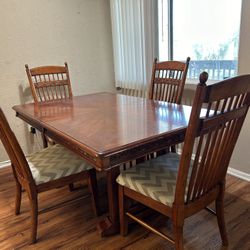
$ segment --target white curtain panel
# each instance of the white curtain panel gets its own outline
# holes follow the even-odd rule
[[[157,27],[157,0],[110,0],[112,28],[113,44],[114,62],[116,86],[125,89],[140,91],[142,93],[146,93],[151,77],[152,65],[157,49],[156,45]]]

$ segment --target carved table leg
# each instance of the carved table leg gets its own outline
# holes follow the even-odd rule
[[[119,219],[118,198],[118,184],[116,183],[116,179],[119,174],[119,166],[111,169],[107,171],[107,187],[108,199],[109,215],[97,225],[98,229],[100,232],[102,237],[111,235],[115,234],[119,232]]]

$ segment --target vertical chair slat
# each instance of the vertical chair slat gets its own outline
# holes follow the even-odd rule
[[[224,128],[219,128],[218,126],[217,131],[217,135],[216,142],[214,146],[214,149],[213,156],[211,156],[212,160],[211,162],[210,173],[206,180],[205,180],[204,184],[204,188],[205,192],[209,191],[212,186],[214,185],[214,181],[216,174],[216,169],[218,160],[221,154],[220,148],[222,144],[222,139],[221,141],[223,134]]]
[[[199,188],[201,184],[202,179],[201,176],[202,178],[203,167],[205,163],[206,155],[204,154],[201,155],[201,160],[199,164],[198,169],[197,176],[199,176],[199,179],[197,179],[195,184],[194,185],[193,191],[193,195],[191,199],[191,200],[195,200],[193,199],[197,198],[197,194],[199,190]],[[211,133],[209,133],[208,136],[205,141],[205,145],[203,151],[205,151],[206,152],[208,148],[211,136]]]
[[[238,107],[238,103],[240,98],[240,95],[237,95],[235,98],[233,108],[234,109]]]
[[[200,180],[197,183],[196,194],[196,198],[198,197],[202,194],[203,190],[204,179],[206,178],[207,171],[208,165],[209,167],[210,156],[212,149],[212,145],[214,137],[214,131],[210,131],[208,135],[208,138],[205,145],[206,145],[204,150],[203,153],[202,158],[203,160],[199,170],[200,170],[198,175]]]
[[[206,170],[207,174],[206,178],[204,179],[203,186],[203,191],[206,192],[210,190],[211,184],[214,177],[213,175],[214,175],[216,171],[216,167],[215,162],[216,161],[219,150],[221,135],[222,137],[222,130],[221,130],[218,125],[215,129],[213,141],[211,144],[211,150],[208,154],[209,158],[209,162],[208,166]]]
[[[194,162],[192,166],[192,171],[191,176],[189,181],[189,185],[187,195],[187,197],[186,201],[189,202],[192,196],[194,189],[195,182],[197,178],[197,176],[199,161],[201,152],[203,143],[204,135],[202,134],[199,139],[199,143],[198,144]]]
[[[189,62],[190,58],[187,58],[186,62],[171,61],[161,62],[157,62],[156,58],[153,65],[151,82],[149,94],[149,99],[151,99],[169,102],[173,102],[180,103],[181,99],[186,78]]]
[[[228,108],[226,109],[231,110],[232,109],[233,101],[234,97],[230,97],[228,105]]]

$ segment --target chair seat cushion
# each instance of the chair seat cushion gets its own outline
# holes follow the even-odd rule
[[[149,161],[147,161],[129,169],[125,170],[121,172],[116,181],[121,185],[140,193],[164,204],[171,206],[174,200],[175,190],[176,186],[176,182],[180,157],[177,153],[169,153],[158,157]]]
[[[34,180],[37,185],[43,183],[58,179],[67,176],[91,169],[93,167],[90,165],[81,158],[75,154],[64,147],[58,144],[51,146],[40,151],[27,156],[27,160],[33,176]]]

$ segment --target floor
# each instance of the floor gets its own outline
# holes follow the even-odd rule
[[[67,200],[79,197],[77,200],[69,204],[39,215],[38,234],[39,241],[33,245],[29,245],[29,235],[30,237],[29,204],[25,192],[23,195],[23,199],[20,216],[14,216],[15,185],[10,167],[0,169],[0,249],[74,249],[124,249],[128,250],[137,249],[150,250],[173,249],[172,245],[136,224],[132,224],[129,230],[129,235],[125,237],[117,235],[111,237],[101,238],[96,228],[96,224],[105,214],[98,218],[94,217],[92,212],[87,188],[82,188],[74,192],[70,192],[67,187],[58,189],[41,194],[39,198],[40,209],[44,209],[50,206]],[[205,210],[185,221],[184,234],[185,249],[190,250],[208,250],[225,249],[246,250],[250,250],[250,183],[231,176],[227,176],[227,183],[225,201],[225,215],[229,239],[229,248],[222,248],[217,224],[216,218]],[[162,230],[165,232],[171,232],[171,222],[161,218]],[[102,191],[100,195],[102,207],[106,207],[105,191]],[[160,218],[150,220],[155,224]],[[100,183],[103,183],[102,178]]]

